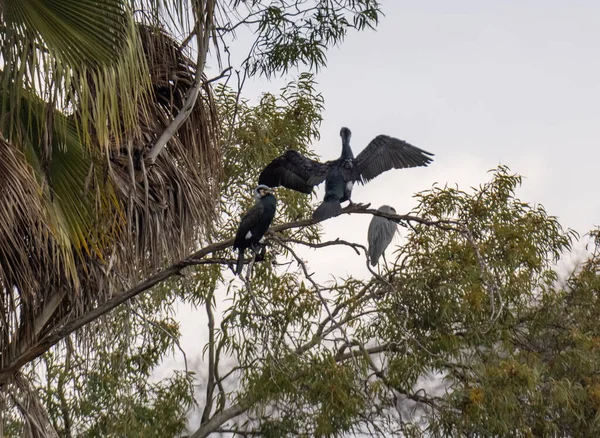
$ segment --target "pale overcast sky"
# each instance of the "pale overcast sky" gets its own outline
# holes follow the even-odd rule
[[[318,88],[324,96],[326,109],[321,129],[321,139],[313,148],[325,160],[338,158],[341,148],[339,129],[347,125],[353,132],[352,145],[356,156],[378,133],[396,136],[437,155],[430,167],[386,172],[365,186],[355,185],[352,201],[393,205],[399,213],[408,212],[414,205],[412,194],[430,187],[433,182],[457,184],[463,189],[485,182],[490,178],[486,171],[502,163],[526,178],[518,194],[524,201],[544,204],[549,214],[558,216],[562,224],[583,234],[600,222],[600,204],[597,200],[597,170],[600,154],[600,3],[595,1],[443,1],[421,1],[387,0],[381,5],[385,14],[377,30],[351,33],[340,47],[329,51],[327,68],[317,75]],[[357,215],[337,218],[323,224],[327,235],[365,241],[369,217]],[[361,261],[338,260],[331,249],[330,257],[318,258],[319,271],[341,273],[337,265],[344,265],[348,273],[366,272]],[[272,83],[257,79],[247,82],[245,95],[256,96],[265,91],[277,91],[292,75]],[[317,196],[322,199],[323,186]]]
[[[433,182],[457,184],[463,189],[489,181],[487,171],[501,163],[526,177],[518,195],[525,201],[544,204],[549,214],[558,216],[563,225],[584,233],[600,222],[600,204],[597,199],[600,129],[600,1],[526,1],[422,1],[386,0],[382,5],[385,16],[376,30],[349,34],[343,45],[328,52],[328,67],[317,75],[318,88],[324,96],[326,106],[320,140],[313,148],[325,160],[338,158],[341,148],[339,129],[344,125],[353,130],[352,145],[356,156],[378,133],[395,136],[436,154],[430,167],[386,172],[365,186],[355,185],[353,202],[371,202],[375,208],[384,203],[394,206],[400,215],[414,207],[413,193],[432,187]],[[334,250],[304,253],[318,279],[349,273],[365,275],[364,261],[349,250]],[[370,216],[356,215],[336,218],[325,222],[326,237],[339,237],[365,244]],[[199,363],[203,344],[198,341],[200,333],[206,333],[204,317],[181,308],[183,336],[182,343],[192,361]],[[276,91],[284,83],[292,79],[291,75],[273,83],[257,80],[249,81],[244,92],[246,96],[256,96],[265,91]]]

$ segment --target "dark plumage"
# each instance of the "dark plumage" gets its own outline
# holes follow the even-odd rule
[[[394,221],[378,216],[373,216],[368,229],[368,248],[369,260],[372,266],[376,266],[381,255],[383,255],[386,249],[391,242],[397,230],[397,225]],[[384,205],[378,208],[378,211],[390,214],[397,214],[394,208],[388,205]]]
[[[385,135],[380,135],[373,139],[355,159],[350,146],[351,131],[347,128],[342,128],[340,132],[342,139],[342,152],[339,159],[322,163],[308,158],[293,150],[289,150],[279,157],[275,159],[264,169],[259,177],[259,184],[264,184],[272,187],[283,186],[303,193],[310,194],[314,186],[326,181],[326,187],[324,201],[313,213],[314,220],[322,220],[341,214],[341,202],[351,201],[351,194],[354,182],[366,183],[380,174],[393,168],[399,169],[421,166],[427,166],[432,160],[433,154],[409,144],[404,141]]]
[[[241,274],[244,262],[244,252],[246,248],[250,248],[254,249],[259,246],[259,242],[266,232],[271,224],[276,211],[277,200],[268,186],[264,185],[260,185],[256,187],[254,196],[257,201],[242,218],[238,228],[233,247],[234,251],[236,249],[239,251],[236,269],[236,275]]]

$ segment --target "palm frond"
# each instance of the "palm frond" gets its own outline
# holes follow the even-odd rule
[[[137,109],[140,102],[147,98],[149,83],[144,56],[133,20],[133,16],[125,0],[58,0],[51,2],[40,0],[23,1],[19,0],[5,0],[0,5],[0,24],[3,30],[0,34],[0,65],[4,66],[0,73],[0,85],[4,91],[0,94],[1,106],[11,112],[19,109],[21,90],[35,93],[51,107],[68,113],[77,110],[80,133],[86,144],[91,145],[95,139],[105,146],[124,130],[135,129],[137,120]],[[12,130],[19,126],[12,126],[6,137],[21,134]]]
[[[42,0],[16,1],[4,1],[4,14],[9,30],[13,29],[24,35],[28,34],[44,44],[53,54],[71,65],[84,64],[90,66],[96,64],[109,64],[121,54],[119,48],[127,37],[127,23],[123,2],[118,0],[80,0],[76,2],[71,0],[57,0],[50,2]]]
[[[12,132],[19,132],[20,136],[9,137],[11,144],[17,144],[24,153],[29,164],[35,171],[46,202],[45,207],[51,211],[48,217],[55,221],[52,231],[56,234],[67,233],[65,246],[70,249],[71,245],[77,250],[90,250],[89,231],[93,226],[93,221],[98,212],[94,212],[94,194],[90,189],[93,183],[98,183],[98,178],[91,179],[93,172],[94,155],[84,147],[77,132],[73,117],[68,117],[55,110],[48,110],[47,104],[36,96],[23,90],[19,104],[20,111],[7,114],[0,124],[0,132],[10,132],[10,126],[17,128]],[[106,187],[101,187],[98,196],[105,196]],[[51,118],[46,117],[51,112]]]
[[[47,229],[42,225],[46,218],[45,210],[41,202],[40,189],[33,172],[22,153],[17,150],[4,140],[0,140],[0,217],[0,276],[5,286],[16,287],[33,295],[34,291],[39,289],[38,281],[39,276],[34,273],[38,265],[42,264],[50,258],[48,247],[49,234]],[[37,247],[41,250],[31,254],[32,247]]]
[[[182,255],[197,244],[197,239],[209,232],[215,219],[221,173],[221,154],[217,137],[218,131],[216,111],[211,88],[207,85],[203,87],[200,97],[189,118],[167,145],[154,166],[147,169],[143,166],[143,156],[169,125],[184,104],[187,92],[194,82],[195,66],[175,40],[159,29],[147,26],[140,26],[140,34],[148,65],[153,91],[153,100],[139,111],[140,136],[132,136],[128,148],[115,148],[111,157],[111,171],[120,202],[126,215],[138,260],[145,254],[151,254],[150,267]]]
[[[20,151],[4,140],[0,140],[0,219],[0,310],[3,328],[0,343],[0,364],[6,363],[10,353],[14,353],[23,342],[32,339],[39,324],[38,316],[44,313],[46,305],[58,291],[67,291],[76,292],[78,288],[78,277],[75,262],[68,238],[62,229],[53,227],[53,220],[47,208],[42,191],[33,169]]]
[[[50,22],[64,20],[61,25],[75,36],[88,18],[75,25],[73,21],[98,2],[88,1],[24,2],[15,6],[16,0],[0,1],[0,227],[0,369],[54,328],[78,317],[113,295],[116,284],[132,282],[197,246],[199,240],[208,240],[216,217],[221,177],[221,158],[216,111],[210,86],[205,83],[188,119],[171,139],[151,167],[145,167],[144,156],[182,109],[188,92],[196,77],[196,66],[177,42],[157,26],[133,25],[130,2],[112,0],[89,17],[102,21],[94,31],[82,30],[82,42],[72,42],[54,34],[41,17],[49,16]],[[117,30],[90,43],[96,34],[113,27]],[[95,59],[91,43],[107,46]],[[40,2],[45,4],[38,12],[29,10]]]

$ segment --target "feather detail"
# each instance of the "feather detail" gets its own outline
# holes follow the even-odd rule
[[[279,157],[274,159],[261,173],[259,177],[259,184],[264,184],[270,187],[276,187],[281,186],[304,193],[309,194],[312,192],[314,186],[319,184],[324,181],[329,171],[330,167],[329,163],[322,163],[308,158],[293,150],[289,150]]]
[[[356,158],[354,167],[344,174],[346,178],[363,183],[367,182],[384,172],[393,168],[396,169],[426,166],[433,161],[432,157],[434,154],[414,146],[402,140],[385,135],[379,135],[369,143],[369,144]]]

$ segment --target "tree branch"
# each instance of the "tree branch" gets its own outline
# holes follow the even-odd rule
[[[175,275],[180,275],[182,269],[203,263],[202,259],[212,253],[226,249],[233,244],[235,238],[231,238],[206,246],[185,258],[152,275],[132,288],[120,294],[114,296],[110,299],[84,315],[52,331],[38,341],[25,351],[15,357],[6,361],[7,365],[0,369],[0,387],[25,364],[38,357],[71,333],[88,324],[132,298]],[[451,226],[457,222],[444,220],[432,221],[415,216],[407,215],[394,215],[384,214],[374,209],[368,209],[369,205],[352,204],[342,210],[342,214],[371,214],[398,221],[402,220],[448,229],[456,230]],[[308,226],[318,223],[311,218],[279,225],[271,228],[271,232],[276,232]]]
[[[252,402],[249,400],[243,400],[237,404],[216,414],[191,435],[187,438],[204,438],[214,431],[227,421],[243,413],[252,406]]]
[[[205,405],[201,420],[201,424],[205,424],[209,419],[213,404],[213,397],[215,385],[215,349],[214,328],[215,322],[212,307],[212,303],[214,291],[212,287],[205,301],[206,310],[208,318],[209,340],[208,376]]]

